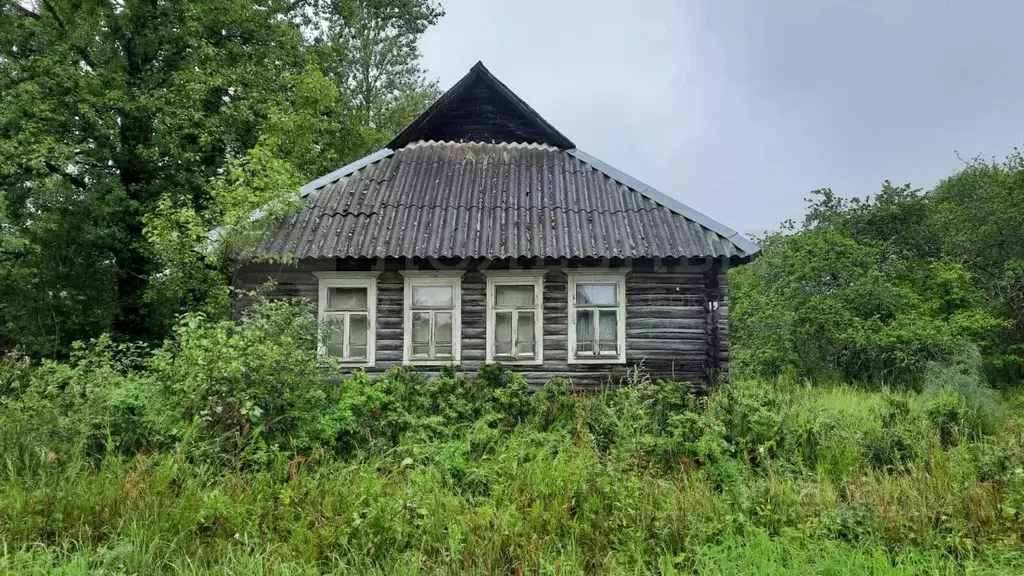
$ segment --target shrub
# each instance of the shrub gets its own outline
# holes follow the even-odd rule
[[[876,468],[887,471],[896,471],[917,457],[919,443],[914,418],[911,412],[911,402],[906,396],[891,392],[884,394],[883,405],[876,410],[877,426],[871,428],[864,438],[864,451],[867,458]]]
[[[105,336],[87,344],[76,343],[69,362],[45,361],[29,374],[24,392],[10,402],[10,408],[18,415],[18,431],[23,440],[37,450],[58,452],[72,446],[91,457],[100,457],[110,448],[131,452],[152,448],[166,438],[169,431],[164,417],[166,408],[159,398],[152,394],[151,381],[144,371],[145,346],[115,343]]]
[[[7,397],[17,394],[26,386],[30,372],[31,364],[29,359],[20,349],[13,349],[0,356],[0,401]]]
[[[186,314],[175,327],[172,338],[147,361],[155,386],[180,418],[183,426],[195,425],[200,438],[219,452],[230,455],[248,449],[276,448],[300,452],[334,444],[339,426],[335,386],[328,382],[339,377],[338,369],[330,363],[321,363],[316,353],[317,325],[308,304],[297,301],[272,301],[260,300],[246,313],[240,323],[210,320],[200,313]]]
[[[816,192],[802,226],[790,224],[784,233],[771,234],[761,242],[762,253],[756,261],[730,271],[730,315],[734,366],[741,374],[754,377],[772,377],[789,373],[820,380],[837,374],[847,380],[881,381],[913,385],[921,376],[929,362],[946,361],[966,346],[982,346],[997,364],[994,352],[1006,338],[1010,322],[979,289],[980,282],[962,265],[960,256],[935,253],[943,237],[936,229],[921,230],[928,219],[928,202],[909,188],[886,185],[877,197],[846,200],[827,190]]]
[[[981,356],[976,349],[967,349],[948,363],[940,364],[931,364],[925,374],[924,398],[926,414],[932,425],[938,429],[941,443],[945,446],[956,444],[964,438],[975,438],[996,433],[1006,420],[1007,410],[998,392],[988,387],[985,381]]]
[[[187,439],[207,451],[226,456],[252,454],[268,448],[302,451],[333,444],[338,434],[337,388],[327,382],[338,371],[320,364],[316,356],[316,327],[314,317],[303,304],[259,301],[239,323],[211,320],[199,313],[182,316],[171,337],[162,347],[152,352],[140,345],[114,343],[105,336],[87,344],[77,344],[69,362],[46,361],[31,373],[26,390],[11,403],[21,416],[17,424],[21,436],[41,450],[69,450],[80,447],[93,457],[112,449],[126,453],[165,446]]]
[[[744,381],[700,391],[682,383],[641,381],[637,386],[578,395],[566,381],[555,381],[531,394],[522,378],[493,365],[468,375],[446,368],[433,378],[400,366],[374,378],[359,370],[346,375],[315,363],[308,378],[313,394],[297,390],[304,380],[288,372],[280,383],[254,372],[307,357],[282,349],[306,312],[284,305],[261,309],[237,329],[198,317],[156,353],[98,342],[84,348],[75,362],[30,369],[27,391],[15,395],[17,414],[1,413],[0,424],[36,422],[35,441],[61,426],[96,439],[98,452],[89,460],[69,448],[54,455],[7,449],[11,435],[0,433],[0,529],[12,553],[0,557],[0,571],[22,571],[30,560],[41,573],[75,560],[83,571],[139,572],[154,564],[189,571],[291,571],[300,558],[303,572],[559,573],[644,573],[695,569],[705,550],[731,543],[741,550],[752,537],[778,542],[797,537],[815,549],[839,546],[878,550],[880,568],[897,561],[892,553],[929,554],[959,569],[981,561],[983,551],[1016,538],[1024,502],[1024,447],[1007,425],[988,438],[964,434],[956,446],[943,447],[929,415],[930,394],[805,386],[786,381]],[[265,425],[252,418],[247,437],[232,428],[249,415],[236,411],[225,422],[191,423],[191,412],[175,407],[167,418],[152,411],[184,382],[219,392],[224,406],[264,403],[277,422]],[[237,344],[232,339],[256,343],[262,359],[216,359]],[[198,395],[174,400],[173,406],[205,406]],[[129,389],[141,390],[134,404],[112,400]],[[807,573],[823,568],[807,553]],[[199,359],[211,364],[203,369],[181,365]],[[115,438],[143,435],[148,445]],[[783,553],[778,562],[792,569],[791,557]],[[284,397],[272,402],[261,399],[272,392]],[[312,424],[303,410],[316,411]]]
[[[743,380],[713,390],[708,398],[708,414],[723,424],[726,439],[737,457],[745,461],[756,463],[774,455],[787,442],[783,435],[787,404],[786,396],[776,387],[755,381]]]
[[[535,392],[533,397],[531,421],[540,429],[545,431],[555,428],[568,429],[575,425],[575,402],[573,398],[572,386],[570,381],[560,378],[553,378],[545,383],[540,389]]]

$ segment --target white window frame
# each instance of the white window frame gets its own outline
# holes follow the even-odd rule
[[[491,363],[496,361],[494,352],[495,344],[496,309],[495,302],[496,287],[509,285],[522,286],[532,286],[534,290],[534,320],[535,358],[521,360],[505,359],[496,359],[504,364],[515,365],[543,365],[543,287],[546,270],[511,270],[507,271],[486,271],[486,362]],[[518,324],[518,318],[513,324],[513,342],[515,342],[516,328]]]
[[[351,367],[374,367],[376,352],[377,280],[380,272],[316,271],[312,273],[317,277],[319,282],[318,294],[318,321],[320,328],[318,342],[318,355],[324,358],[331,358],[339,360],[342,366]],[[328,293],[328,288],[362,288],[367,290],[368,323],[367,346],[367,356],[365,361],[334,357],[327,354],[327,344],[322,340],[323,334],[323,328],[326,324]],[[348,337],[348,329],[346,325],[346,337]]]
[[[462,292],[461,288],[463,271],[406,270],[400,272],[404,278],[403,331],[403,364],[419,366],[442,366],[450,363],[457,364],[461,362],[462,324],[461,320],[462,300]],[[412,359],[412,287],[421,285],[444,286],[449,286],[453,287],[452,332],[452,359]]]
[[[583,270],[577,269],[568,269],[564,271],[568,277],[567,288],[568,316],[568,335],[567,364],[626,364],[626,276],[628,269]],[[617,304],[614,308],[604,308],[615,310],[617,317],[617,355],[602,355],[598,356],[588,355],[577,355],[577,332],[576,327],[577,308],[576,301],[577,285],[590,283],[616,284]]]

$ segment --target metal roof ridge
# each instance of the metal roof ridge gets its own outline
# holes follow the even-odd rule
[[[567,149],[566,153],[596,168],[615,180],[673,211],[722,236],[744,251],[749,256],[753,256],[760,252],[760,247],[737,231],[670,196],[610,165],[599,159],[577,148]]]
[[[541,150],[554,152],[562,150],[557,147],[549,144],[534,142],[493,142],[471,141],[443,140],[418,140],[409,143],[398,150],[428,146],[491,146],[505,148],[521,148]]]
[[[307,183],[300,188],[301,193],[301,197],[306,197],[314,190],[341,179],[367,166],[390,156],[395,152],[388,148],[383,148],[372,153],[327,174],[317,178]]]

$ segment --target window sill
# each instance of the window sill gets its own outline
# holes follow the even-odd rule
[[[318,361],[322,366],[328,363],[332,363],[341,368],[372,368],[375,366],[375,362],[371,361],[342,361],[330,356],[321,356]]]
[[[340,362],[339,366],[343,368],[370,368],[374,367],[374,363],[370,362]]]
[[[543,359],[515,360],[509,360],[498,358],[489,358],[485,360],[487,364],[493,364],[498,363],[504,366],[540,366],[544,364]]]
[[[567,360],[567,364],[579,364],[584,365],[588,364],[595,365],[599,364],[608,365],[624,365],[627,363],[625,357],[621,356],[606,356],[602,357],[585,357],[581,358],[575,357],[569,357]]]
[[[456,359],[436,360],[422,360],[410,359],[408,360],[403,360],[402,365],[415,367],[420,366],[438,367],[451,364],[456,365],[460,365],[460,360]]]

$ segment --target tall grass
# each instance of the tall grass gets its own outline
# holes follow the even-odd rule
[[[700,392],[683,383],[653,382],[636,373],[631,386],[589,395],[575,394],[568,382],[556,380],[531,393],[522,378],[492,365],[469,377],[444,368],[434,379],[400,368],[372,380],[363,372],[346,375],[316,358],[313,315],[286,303],[257,305],[240,325],[186,314],[173,338],[155,352],[102,340],[80,348],[69,363],[0,362],[0,573],[179,574],[665,574],[1024,573],[1024,393],[990,391],[970,360],[930,368],[923,391],[879,390],[788,381],[739,381]]]
[[[423,441],[413,436],[386,449],[376,445],[345,454],[319,451],[298,455],[279,452],[256,465],[243,462],[231,467],[198,458],[187,446],[131,455],[111,453],[96,461],[80,453],[5,454],[0,484],[0,573],[412,574],[745,573],[827,574],[1008,573],[1024,570],[1021,520],[1024,498],[1020,421],[1007,421],[997,434],[944,446],[940,428],[928,419],[928,397],[901,393],[910,410],[891,434],[905,435],[913,456],[885,464],[872,460],[872,442],[890,414],[881,393],[754,382],[696,401],[695,419],[728,409],[716,423],[702,423],[695,442],[723,442],[722,451],[662,447],[644,419],[657,419],[650,389],[578,397],[551,390],[533,399],[559,409],[545,422],[528,420],[504,431],[483,423],[467,424],[449,438]],[[1010,408],[1021,408],[1021,395],[1009,396]],[[781,411],[776,418],[757,412],[768,407]],[[687,442],[680,427],[674,442]]]

